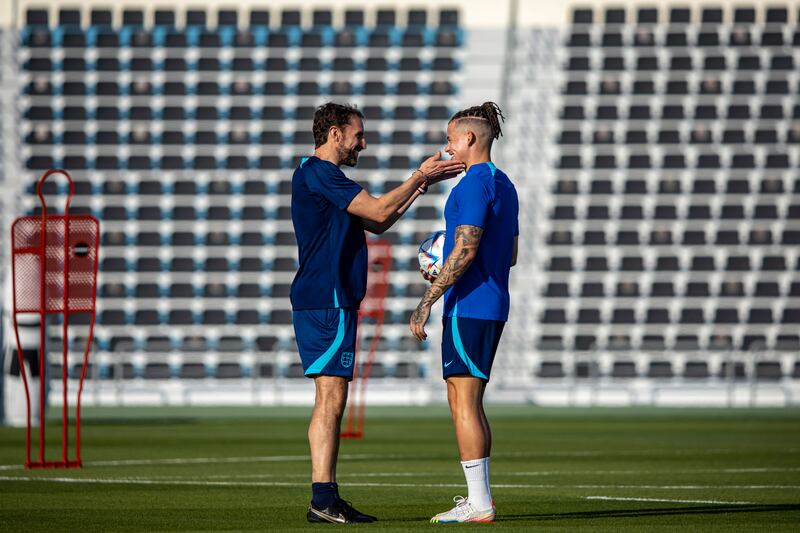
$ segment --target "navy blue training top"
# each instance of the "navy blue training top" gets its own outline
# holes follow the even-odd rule
[[[346,177],[339,167],[330,162],[314,157],[304,158],[294,173],[292,183],[291,214],[298,247],[299,267],[291,287],[290,297],[293,310],[358,307],[366,292],[367,268],[367,248],[362,219],[348,213],[346,209],[355,196],[362,190],[361,186]]]
[[[514,238],[519,234],[518,214],[519,206],[516,189],[505,173],[499,170],[490,162],[472,165],[466,174],[452,190],[445,206],[446,234],[443,257],[448,257],[454,248],[455,228],[461,225],[470,225],[482,228],[483,232],[475,259],[462,276],[445,294],[444,316],[455,316],[497,321],[508,321],[510,303],[508,283],[513,253]]]

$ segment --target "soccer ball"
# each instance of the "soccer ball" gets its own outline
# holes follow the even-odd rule
[[[421,270],[432,277],[437,277],[443,265],[443,251],[445,239],[445,231],[436,231],[425,239],[422,243],[419,248],[418,258]]]

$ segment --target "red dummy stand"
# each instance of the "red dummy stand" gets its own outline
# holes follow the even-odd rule
[[[69,215],[69,207],[74,191],[74,184],[69,174],[62,169],[53,169],[46,172],[39,180],[37,191],[42,207],[42,215],[17,218],[11,227],[13,311],[13,323],[21,375],[26,397],[27,419],[25,468],[81,468],[81,401],[95,321],[99,239],[100,232],[99,221],[90,215]],[[61,362],[63,395],[61,460],[47,461],[45,457],[46,439],[45,395],[47,359],[46,339],[48,316],[60,316],[63,324]],[[39,316],[40,339],[39,360],[39,424],[38,455],[36,460],[31,459],[31,400],[19,332],[18,315],[34,314]],[[69,459],[68,348],[68,332],[69,318],[78,314],[90,314],[90,323],[78,388],[75,415],[75,458]],[[42,194],[42,185],[51,174],[62,174],[69,181],[69,193],[63,215],[48,215],[45,200]]]
[[[354,365],[354,376],[350,386],[350,394],[351,398],[345,431],[341,433],[342,438],[361,439],[364,434],[365,398],[366,388],[377,347],[379,342],[381,329],[384,321],[384,305],[388,293],[389,283],[388,278],[391,265],[391,246],[389,242],[384,240],[368,240],[369,264],[366,295],[360,306],[358,320],[359,324]],[[361,324],[364,318],[374,320],[375,327],[361,375],[359,375],[359,366],[361,338]]]

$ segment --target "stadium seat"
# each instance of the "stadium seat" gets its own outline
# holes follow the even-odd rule
[[[394,369],[393,376],[399,379],[411,379],[420,377],[418,368],[416,364],[417,363],[402,361],[396,364]]]
[[[670,379],[674,377],[672,365],[669,361],[659,361],[655,360],[649,362],[646,377],[654,379]]]
[[[744,363],[739,361],[733,362],[727,361],[723,361],[718,376],[720,379],[729,380],[744,380],[747,376],[746,369]]]
[[[574,377],[581,379],[595,378],[600,375],[599,371],[599,367],[596,361],[579,361],[575,363],[574,370]]]
[[[561,361],[543,361],[535,375],[540,378],[551,379],[558,379],[566,377]]]
[[[708,363],[705,361],[687,361],[684,367],[683,373],[682,375],[684,379],[706,379],[710,378],[710,373],[708,367]]]
[[[215,372],[215,379],[237,379],[243,377],[242,369],[239,363],[227,362],[217,364]]]
[[[305,377],[301,362],[294,362],[296,363],[291,363],[287,369],[286,373],[286,377],[294,379],[301,378]]]
[[[181,379],[205,379],[207,376],[207,372],[204,364],[200,363],[183,363],[180,368],[178,376]]]
[[[153,362],[146,365],[144,369],[143,376],[144,379],[155,379],[160,380],[172,378],[172,371],[168,364],[164,363],[157,363]]]

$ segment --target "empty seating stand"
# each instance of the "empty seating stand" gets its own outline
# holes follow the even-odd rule
[[[724,11],[714,6],[653,8],[596,7],[574,9],[565,39],[560,108],[556,111],[558,128],[552,140],[556,153],[544,260],[542,309],[538,316],[542,340],[559,331],[564,352],[579,349],[591,338],[596,353],[628,351],[632,354],[654,350],[645,339],[657,327],[667,332],[659,349],[678,355],[682,354],[681,337],[698,336],[697,349],[719,350],[724,335],[724,350],[749,351],[756,349],[751,339],[759,337],[761,350],[777,349],[779,336],[792,328],[791,263],[798,255],[791,248],[772,249],[782,238],[775,228],[794,228],[796,196],[790,191],[800,172],[800,153],[775,125],[790,119],[792,108],[781,103],[782,95],[798,93],[797,80],[787,81],[784,69],[795,69],[795,57],[786,51],[786,36],[796,34],[797,22],[787,23],[786,9],[757,7],[740,6]],[[654,354],[644,375],[658,380],[680,375],[679,366]],[[694,360],[686,368],[687,378],[696,379],[710,375]],[[611,375],[627,376],[630,369],[622,358],[612,363]],[[776,366],[763,363],[760,377],[776,372]],[[607,290],[613,283],[632,289],[627,293]],[[742,98],[758,98],[758,106],[742,105]],[[626,341],[619,339],[618,328],[624,324]],[[628,298],[644,299],[634,309]],[[589,310],[587,298],[596,298]],[[794,233],[783,236],[793,243]]]
[[[296,244],[291,225],[291,174],[301,159],[314,151],[311,122],[319,100],[356,102],[369,118],[367,133],[371,148],[351,175],[379,195],[405,180],[426,155],[442,147],[445,121],[457,110],[464,33],[457,9],[377,8],[367,4],[357,6],[303,9],[263,6],[250,9],[143,7],[28,9],[21,32],[21,76],[25,102],[21,131],[28,188],[24,206],[36,213],[35,181],[46,168],[64,167],[77,182],[72,211],[93,213],[103,224],[97,339],[129,337],[124,365],[98,366],[99,375],[117,380],[170,381],[190,380],[217,381],[297,376],[297,368],[275,360],[277,352],[295,349],[288,289],[297,267]],[[436,188],[408,213],[411,229],[385,235],[404,253],[412,253],[417,222],[428,225],[441,219],[441,189]],[[400,296],[386,308],[412,309],[414,304]],[[66,194],[66,186],[48,180],[47,194]],[[105,343],[99,350],[110,357],[124,344]],[[164,337],[164,330],[181,332],[180,338]],[[378,358],[392,347],[382,343]],[[404,261],[393,269],[409,270]]]

